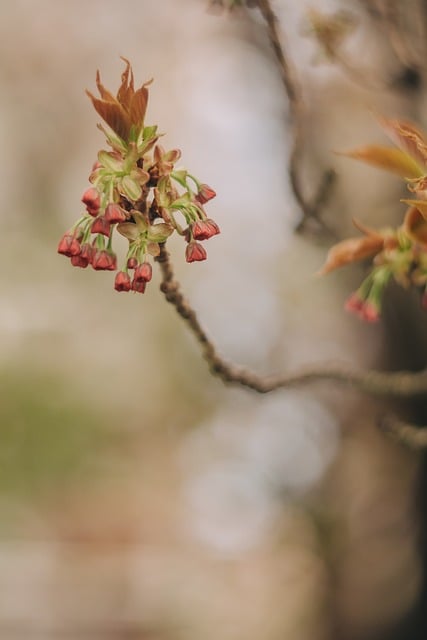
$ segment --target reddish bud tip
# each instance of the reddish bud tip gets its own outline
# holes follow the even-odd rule
[[[186,252],[186,261],[189,263],[196,261],[204,261],[207,257],[207,252],[201,244],[197,242],[191,242],[187,245]]]
[[[220,230],[217,224],[211,219],[204,220],[199,220],[195,222],[192,226],[192,235],[195,240],[206,240],[215,235],[219,234]]]
[[[105,209],[104,217],[110,224],[126,222],[127,218],[125,211],[117,204],[111,202]]]
[[[204,204],[215,197],[216,196],[216,192],[210,187],[206,184],[201,184],[199,188],[199,190],[196,196],[195,197],[197,201],[201,204]]]
[[[86,268],[89,264],[89,260],[80,254],[81,255],[72,256],[71,259],[71,264],[74,266],[82,268]]]
[[[100,208],[101,202],[100,195],[96,188],[92,187],[85,191],[82,197],[82,201],[85,205],[87,210],[90,215],[95,216],[98,214]]]
[[[91,263],[93,268],[96,270],[109,270],[114,271],[117,267],[117,259],[115,254],[104,249],[102,250],[95,250]]]
[[[359,296],[358,293],[353,293],[347,300],[345,303],[344,307],[346,311],[358,314],[361,310],[363,308],[364,302]]]
[[[129,274],[123,271],[121,271],[116,274],[114,287],[116,291],[122,292],[131,290],[131,280]]]
[[[375,305],[370,299],[362,300],[357,292],[351,295],[345,304],[345,309],[350,312],[356,313],[360,318],[367,322],[372,323],[379,321],[380,317],[380,311],[377,305]]]
[[[78,256],[81,251],[81,246],[79,241],[74,234],[66,233],[61,239],[58,245],[57,252],[68,257]]]
[[[134,281],[139,282],[149,282],[152,277],[152,265],[148,262],[144,262],[138,265],[135,269],[134,276]]]
[[[380,312],[377,306],[370,301],[366,301],[362,308],[360,312],[360,317],[367,322],[372,323],[378,322],[380,318]]]
[[[130,269],[135,269],[138,265],[138,260],[134,257],[129,257],[127,261],[127,268]]]
[[[136,292],[143,293],[145,292],[146,284],[146,282],[144,281],[137,281],[134,279],[131,286],[132,290]]]
[[[102,234],[109,238],[110,234],[110,222],[103,216],[97,216],[93,222],[91,228],[91,233],[95,233]]]
[[[88,243],[85,243],[81,245],[81,251],[80,256],[86,260],[88,260],[87,261],[89,265],[92,261],[93,256],[95,252],[95,251],[94,247]]]

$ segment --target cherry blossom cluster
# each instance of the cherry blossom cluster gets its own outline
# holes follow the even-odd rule
[[[369,145],[344,154],[372,165],[392,172],[404,178],[413,197],[402,199],[408,205],[401,225],[397,228],[371,229],[354,220],[355,226],[364,234],[359,237],[345,240],[332,247],[320,273],[324,274],[349,263],[369,258],[373,261],[371,270],[356,292],[351,295],[346,304],[346,308],[368,322],[376,322],[380,318],[383,295],[388,283],[392,280],[405,288],[413,286],[420,290],[422,306],[427,309],[427,137],[410,123],[400,120],[381,118],[380,123],[391,140],[395,143],[396,147],[385,147],[377,145]]]
[[[117,257],[113,249],[113,238],[116,231],[128,240],[128,248],[124,264],[115,276],[115,290],[120,291],[134,291],[143,293],[152,276],[151,259],[159,255],[161,246],[175,232],[184,238],[186,245],[185,257],[187,262],[204,261],[208,256],[202,243],[220,232],[218,225],[206,215],[204,205],[216,195],[214,190],[198,180],[185,169],[174,166],[182,154],[178,148],[166,151],[158,142],[160,136],[156,126],[145,126],[144,122],[148,99],[148,82],[135,90],[133,73],[129,62],[125,60],[126,65],[117,95],[112,94],[102,85],[98,71],[96,81],[100,97],[87,93],[95,109],[107,125],[97,125],[105,135],[111,150],[101,150],[89,176],[91,185],[82,196],[85,212],[59,242],[58,252],[70,258],[72,265],[85,268],[90,264],[94,270],[117,270]]]

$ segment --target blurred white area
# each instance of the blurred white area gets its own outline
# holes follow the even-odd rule
[[[0,110],[2,197],[0,355],[1,367],[65,377],[77,400],[83,397],[116,415],[119,435],[138,434],[122,467],[115,468],[99,491],[77,489],[45,510],[47,531],[21,525],[17,540],[0,545],[0,593],[7,594],[0,608],[0,628],[28,628],[60,638],[58,629],[130,628],[136,637],[206,638],[324,640],[333,626],[328,564],[318,521],[311,513],[311,500],[328,477],[318,508],[359,526],[358,536],[343,536],[340,592],[342,615],[357,622],[362,630],[391,619],[397,609],[392,599],[376,619],[369,606],[380,597],[383,575],[393,588],[404,564],[415,576],[404,606],[411,604],[419,582],[414,563],[415,534],[403,532],[375,579],[361,572],[356,581],[358,594],[370,593],[372,603],[353,595],[354,568],[348,558],[364,546],[367,522],[352,515],[355,486],[342,468],[343,452],[360,438],[360,452],[382,405],[351,397],[344,389],[291,391],[263,398],[224,388],[208,374],[192,337],[158,293],[156,279],[143,297],[114,293],[111,274],[77,270],[55,252],[58,237],[77,218],[90,167],[103,141],[84,88],[93,89],[97,67],[107,88],[116,89],[123,66],[119,56],[130,58],[138,83],[153,77],[147,121],[165,131],[164,146],[182,148],[182,163],[219,193],[206,208],[223,232],[207,244],[208,261],[187,266],[179,241],[172,243],[176,271],[202,322],[226,357],[262,371],[290,369],[303,363],[337,360],[363,367],[377,363],[383,346],[381,326],[366,326],[343,313],[343,301],[361,279],[357,267],[322,279],[315,277],[328,248],[292,231],[300,216],[287,182],[289,138],[287,101],[261,20],[256,13],[216,16],[206,13],[204,0],[136,0],[59,3],[48,0],[23,0],[0,5],[0,77],[4,88]],[[389,217],[400,186],[390,178],[329,153],[381,138],[370,109],[396,115],[414,110],[408,100],[383,93],[371,94],[349,82],[336,68],[311,67],[315,46],[300,35],[306,3],[274,2],[304,83],[307,106],[304,176],[308,191],[313,194],[325,167],[337,167],[340,179],[324,218],[339,237],[349,233],[353,215],[371,224]],[[364,505],[377,486],[396,474],[381,462],[395,450],[378,436],[369,445],[373,452],[357,475],[370,474],[369,491],[359,499]],[[414,485],[414,464],[408,461],[399,472],[399,504],[406,505]],[[326,10],[341,3],[317,1],[310,4]],[[400,522],[401,511],[394,511],[384,527]],[[44,542],[19,542],[20,535],[42,537]],[[379,44],[371,53],[383,62],[384,54]]]
[[[262,543],[264,537],[276,529],[286,502],[318,483],[336,451],[338,432],[336,420],[322,405],[303,394],[287,394],[282,397],[265,398],[255,406],[252,402],[222,407],[208,424],[203,424],[184,441],[182,453],[183,468],[188,472],[187,489],[190,508],[189,525],[194,525],[196,536],[223,553],[239,553]]]

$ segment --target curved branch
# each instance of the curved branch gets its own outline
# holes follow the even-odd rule
[[[267,26],[269,39],[275,55],[280,71],[282,80],[289,102],[293,140],[289,160],[289,176],[292,190],[303,215],[301,222],[297,226],[296,231],[302,231],[310,218],[320,223],[318,215],[320,209],[325,203],[336,176],[332,169],[327,170],[321,180],[316,193],[311,203],[304,196],[300,182],[298,166],[300,154],[303,144],[303,125],[304,105],[301,87],[296,75],[295,70],[290,62],[282,36],[279,35],[278,20],[271,6],[270,0],[258,0],[258,6]]]
[[[399,443],[404,445],[413,450],[423,450],[427,449],[427,426],[418,426],[402,420],[393,415],[385,415],[380,421],[379,425],[381,429]]]
[[[162,276],[160,288],[168,302],[174,306],[179,315],[183,318],[201,346],[203,355],[212,373],[217,376],[225,383],[234,384],[248,388],[260,393],[267,393],[275,390],[288,388],[321,381],[333,381],[374,396],[391,397],[410,397],[427,393],[427,369],[417,373],[403,372],[360,371],[337,365],[317,365],[304,368],[296,372],[271,375],[261,375],[246,368],[230,362],[223,358],[199,321],[196,313],[182,293],[179,284],[175,279],[173,269],[168,252],[163,245],[156,260],[160,265]]]

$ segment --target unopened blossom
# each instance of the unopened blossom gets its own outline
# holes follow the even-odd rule
[[[92,258],[92,265],[93,269],[98,270],[110,270],[114,271],[117,267],[117,260],[116,255],[112,252],[105,249],[96,250]]]
[[[126,212],[116,203],[111,203],[107,205],[105,210],[104,217],[110,224],[125,222],[127,218]]]
[[[57,252],[68,257],[79,255],[81,251],[81,246],[79,241],[73,233],[66,233],[61,239],[58,245]]]
[[[124,291],[126,292],[131,290],[131,281],[130,277],[128,273],[123,271],[120,271],[116,274],[114,287],[116,291],[122,292]]]
[[[150,262],[144,262],[135,268],[134,275],[134,280],[139,282],[149,282],[152,277],[152,268]]]
[[[215,197],[216,197],[216,193],[209,185],[201,183],[199,187],[198,191],[196,195],[196,199],[200,204],[204,204]]]
[[[204,261],[207,257],[207,253],[203,246],[199,243],[193,241],[188,244],[186,250],[186,261],[189,263],[197,261]]]
[[[379,306],[375,304],[369,299],[365,300],[362,299],[356,291],[349,297],[345,304],[345,310],[355,314],[362,319],[370,323],[374,323],[380,320],[380,311]]]
[[[87,210],[90,215],[95,216],[97,215],[100,209],[101,204],[101,200],[99,192],[95,188],[91,187],[85,191],[82,197],[82,201],[85,205]]]
[[[140,293],[144,293],[146,288],[146,282],[133,279],[131,286],[132,291],[134,291]]]
[[[92,261],[93,255],[94,255],[95,249],[92,245],[86,242],[81,245],[81,249],[80,256],[82,259],[87,260],[87,261],[89,265]]]
[[[137,257],[129,257],[127,260],[127,268],[130,269],[135,269],[138,265],[138,260],[135,258]]]
[[[89,264],[90,262],[88,258],[79,254],[81,255],[72,256],[71,259],[71,264],[74,266],[82,268],[86,268]]]
[[[220,230],[218,226],[213,220],[209,219],[203,220],[198,220],[192,225],[191,230],[192,235],[195,240],[206,240],[220,233]]]
[[[96,217],[91,226],[91,232],[93,233],[102,234],[109,238],[111,232],[110,223],[103,215]]]

